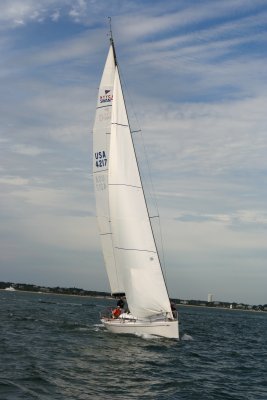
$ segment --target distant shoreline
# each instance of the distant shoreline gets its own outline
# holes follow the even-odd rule
[[[199,305],[181,304],[175,304],[179,307],[193,307],[197,308],[214,309],[219,310],[234,311],[251,312],[255,312],[259,313],[266,312],[262,310],[248,309],[243,309],[226,307],[212,306]]]
[[[50,292],[34,291],[26,290],[16,289],[13,291],[8,290],[1,288],[0,287],[0,291],[9,293],[13,293],[17,292],[22,293],[27,293],[43,295],[52,295],[73,297],[88,298],[98,298],[110,300],[114,300],[114,298],[110,296],[92,295],[86,294],[88,295],[76,294],[70,294],[64,293]]]
[[[108,292],[92,290],[85,290],[80,288],[74,287],[61,287],[57,286],[53,287],[42,286],[33,284],[22,283],[6,282],[0,281],[0,290],[14,291],[27,292],[43,294],[52,294],[70,296],[74,296],[90,298],[98,298],[107,299],[111,300],[116,298],[116,296],[113,296]],[[170,298],[170,302],[174,303],[178,306],[184,306],[197,307],[208,308],[227,309],[241,311],[267,311],[267,304],[259,305],[251,305],[242,303],[221,301],[211,301],[197,300],[189,299],[191,300],[184,299]]]
[[[42,294],[46,295],[65,296],[84,298],[102,299],[115,301],[115,298],[110,296],[102,296],[92,295],[68,294],[64,293],[46,292],[39,292],[27,290],[15,289],[14,291],[10,291],[5,289],[0,289],[0,291],[9,293],[13,293],[17,292],[21,293]],[[219,306],[214,307],[202,305],[190,304],[185,304],[175,303],[175,304],[178,308],[182,307],[205,308],[210,310],[211,309],[217,310],[232,311],[252,312],[256,313],[260,313],[265,312],[261,310],[245,309],[240,308],[218,307]]]

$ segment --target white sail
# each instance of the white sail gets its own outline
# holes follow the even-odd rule
[[[115,60],[113,47],[111,45],[108,54],[99,89],[95,120],[93,131],[93,171],[95,191],[96,200],[97,218],[101,240],[102,247],[106,268],[112,293],[118,293],[125,292],[119,275],[116,266],[112,241],[110,221],[108,190],[109,147],[110,137],[111,113],[113,98],[113,91],[115,68]]]
[[[138,318],[146,318],[158,314],[164,314],[173,319],[170,304],[154,240],[143,191],[130,130],[117,66],[115,72],[112,109],[108,180],[109,186],[109,205],[114,251],[118,272],[121,279],[131,313]]]

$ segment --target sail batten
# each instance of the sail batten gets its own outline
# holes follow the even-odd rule
[[[109,183],[109,186],[125,186],[139,189],[143,189],[142,188],[141,186],[136,186],[128,184],[122,183]]]
[[[112,125],[116,125],[124,127],[128,127],[130,126],[125,124],[115,123],[113,121]]]
[[[126,251],[130,251],[143,252],[147,252],[157,254],[157,252],[152,250],[146,249],[139,249],[127,248],[115,247],[116,249]]]
[[[96,107],[96,109],[107,108],[107,107],[111,107],[111,105],[103,105],[105,106],[100,106]]]

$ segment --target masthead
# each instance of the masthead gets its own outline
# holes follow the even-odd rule
[[[113,42],[112,29],[111,17],[108,17],[109,21],[109,26],[110,30],[109,31],[110,41]]]
[[[110,30],[109,33],[110,39],[110,43],[113,49],[113,50],[115,65],[117,65],[117,60],[115,48],[112,32],[112,30],[111,17],[108,17],[109,21],[109,26]]]

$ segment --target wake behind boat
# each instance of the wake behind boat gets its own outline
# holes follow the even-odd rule
[[[12,291],[13,292],[17,290],[12,286],[5,288],[6,291]]]
[[[111,315],[102,316],[101,321],[108,330],[114,333],[133,334],[141,335],[146,334],[164,337],[169,338],[178,338],[179,335],[178,330],[178,323],[176,318],[169,318],[162,314],[156,315],[152,317],[148,317],[143,319],[135,317],[132,314],[123,312],[117,317],[113,317],[114,313],[114,309],[110,314]]]
[[[126,296],[129,312],[123,312],[119,315],[109,314],[102,317],[101,321],[109,331],[116,333],[149,334],[170,338],[179,338],[178,321],[172,310],[153,233],[135,151],[123,93],[113,38],[111,33],[109,50],[99,89],[95,120],[93,132],[93,169],[97,217],[104,258],[112,295],[116,297],[121,296]]]

